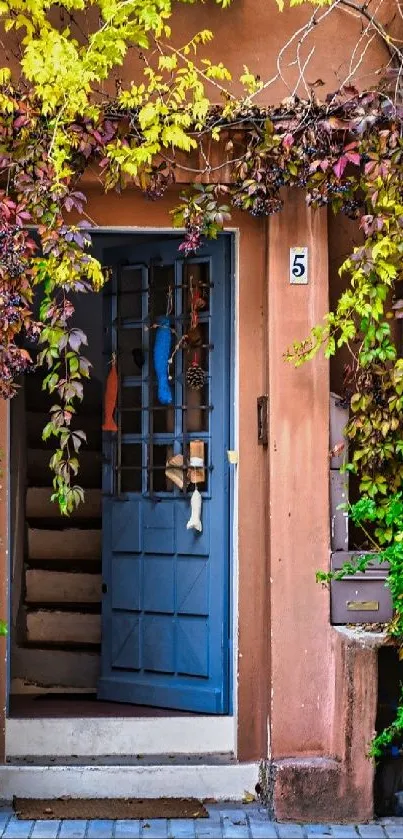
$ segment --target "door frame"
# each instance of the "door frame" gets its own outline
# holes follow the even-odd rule
[[[238,356],[237,352],[238,340],[236,305],[238,299],[235,266],[235,230],[225,230],[218,238],[225,242],[224,259],[225,281],[230,283],[227,300],[230,308],[228,323],[229,346],[226,350],[228,358],[228,400],[227,404],[228,418],[228,450],[234,450],[236,441],[235,422],[238,413],[234,395],[238,393]],[[237,519],[234,502],[237,497],[237,487],[234,480],[236,476],[236,464],[228,463],[228,527],[227,534],[228,556],[227,575],[225,591],[227,600],[227,618],[225,627],[228,637],[228,657],[226,679],[228,698],[228,712],[219,716],[233,717],[236,706],[236,696],[233,692],[237,682],[234,661],[234,641],[237,637],[237,632],[238,610],[235,606],[234,585],[237,581],[237,571],[235,580],[233,556],[234,548],[237,544],[237,534],[234,534],[234,523]],[[183,229],[177,228],[118,227],[102,228],[89,228],[87,232],[99,239],[99,251],[98,257],[101,261],[102,251],[109,246],[113,250],[119,248],[118,237],[136,236],[147,237],[148,241],[143,240],[138,245],[145,249],[162,235],[178,239]],[[102,240],[106,234],[117,238],[114,242],[104,244]],[[129,243],[125,241],[122,247],[130,247]],[[178,253],[178,260],[183,259],[182,253]],[[197,261],[197,253],[190,257]],[[231,363],[233,358],[236,363],[236,367]],[[130,245],[135,248],[135,241]],[[206,717],[212,716],[205,712]],[[164,241],[168,244],[169,238]]]

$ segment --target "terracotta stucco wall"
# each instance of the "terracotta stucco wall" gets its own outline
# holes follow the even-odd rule
[[[173,21],[174,42],[181,47],[198,31],[208,28],[214,32],[214,41],[199,51],[199,55],[222,61],[231,72],[236,83],[245,65],[265,82],[278,75],[277,59],[282,48],[289,42],[288,48],[281,54],[281,79],[270,85],[260,97],[261,101],[272,104],[295,92],[306,98],[308,92],[304,85],[298,83],[300,69],[295,62],[299,36],[292,38],[306,24],[312,13],[312,7],[308,4],[284,10],[280,15],[275,0],[233,0],[229,9],[223,10],[212,0],[192,6],[176,3]],[[329,90],[337,90],[355,66],[355,61],[350,65],[351,56],[362,31],[362,20],[348,8],[338,7],[325,16],[319,27],[303,41],[299,53],[301,67],[313,49],[305,74],[307,83],[324,82],[316,89],[320,99]],[[379,38],[375,38],[365,50],[356,72],[348,79],[366,87],[377,79],[371,73],[387,63],[389,55]],[[126,81],[137,80],[144,65],[136,49],[129,52],[123,67],[114,73],[110,83],[105,83],[104,90],[114,94],[116,78]],[[380,9],[375,0],[371,0],[366,7],[370,13],[373,9],[383,22],[395,21],[393,25],[397,35],[401,21],[394,14],[393,0],[385,0]],[[19,68],[15,58],[15,33],[4,34],[3,43],[7,44],[7,52],[0,48],[0,65],[8,64],[18,76]],[[210,93],[215,101],[222,101],[219,88],[210,87]],[[72,24],[72,31],[79,41],[83,38],[80,30]],[[356,56],[361,56],[365,42],[364,36]],[[97,15],[94,9],[93,18],[97,26]],[[235,84],[233,91],[241,90]],[[84,22],[82,30],[88,29]]]

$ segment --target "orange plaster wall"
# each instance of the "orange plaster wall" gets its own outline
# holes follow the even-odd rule
[[[328,364],[321,354],[313,361],[297,369],[281,359],[290,344],[305,337],[313,324],[320,321],[328,306],[327,220],[325,211],[312,212],[306,208],[303,193],[292,192],[288,195],[283,212],[270,220],[268,275],[269,312],[270,420],[270,476],[271,632],[272,688],[271,706],[272,756],[278,758],[301,754],[312,755],[329,752],[333,702],[331,636],[328,595],[315,581],[316,569],[328,569],[329,553],[328,496],[328,435],[329,383]],[[289,249],[293,246],[309,246],[309,282],[305,287],[289,284]]]
[[[232,0],[231,6],[224,11],[212,0],[193,5],[175,3],[172,22],[173,39],[176,46],[182,46],[200,30],[209,29],[214,33],[214,41],[198,51],[199,58],[207,56],[214,61],[222,61],[231,72],[234,80],[233,94],[238,95],[241,89],[238,80],[245,65],[265,82],[278,75],[277,58],[281,50],[306,23],[312,14],[312,7],[308,4],[278,12],[276,0]],[[340,7],[332,10],[319,27],[301,42],[299,57],[302,66],[313,48],[313,52],[305,72],[306,83],[323,82],[316,89],[319,99],[328,91],[338,89],[350,73],[350,59],[362,31],[362,20],[350,10]],[[305,99],[310,92],[298,80],[300,71],[296,61],[297,36],[282,55],[280,80],[269,86],[259,99],[267,104],[275,104],[295,91]],[[363,50],[364,37],[357,52],[358,71],[348,80],[368,89],[376,79],[372,73],[389,62],[389,54],[378,38]],[[110,80],[103,85],[103,90],[113,95],[116,89],[116,80],[122,80],[126,83],[138,80],[144,66],[137,49],[131,49],[122,68],[117,68]],[[386,0],[381,6],[374,0],[370,0],[366,6],[370,14],[373,10],[382,21],[393,27],[395,34],[401,37],[401,21],[396,14],[393,0]],[[0,66],[11,66],[15,75],[19,75],[19,67],[14,56],[16,34],[8,31],[3,37],[0,52]],[[222,101],[219,88],[210,86],[209,93],[216,102]],[[79,29],[72,24],[72,31],[79,41],[83,39]],[[88,31],[88,24],[77,15],[84,31]],[[97,25],[97,12],[93,9],[93,27]],[[91,9],[87,17],[91,21]]]
[[[208,27],[214,34],[214,39],[205,50],[205,54],[223,62],[232,74],[235,83],[239,78],[245,65],[265,83],[278,75],[277,58],[282,49],[297,31],[301,30],[312,15],[312,7],[307,3],[298,7],[286,8],[280,14],[275,0],[233,0],[229,8],[223,11],[213,0],[208,0],[191,8],[178,4],[174,15],[172,28],[179,46],[200,30]],[[305,72],[306,81],[312,84],[320,79],[325,84],[315,89],[320,100],[326,91],[338,89],[350,72],[350,58],[362,31],[361,21],[347,9],[338,8],[333,10],[301,44],[299,55],[302,66],[313,48],[313,53]],[[298,85],[300,69],[295,62],[297,45],[300,38],[296,36],[282,55],[281,66],[282,78],[269,86],[257,101],[274,104],[293,93],[296,86],[298,95],[307,98],[308,92],[303,84]],[[376,38],[366,52],[353,79],[362,87],[368,87],[376,80],[370,71],[388,63],[389,56],[384,46]],[[389,24],[394,18],[391,1],[387,0],[379,13],[379,4],[370,1],[367,7]],[[125,69],[124,78],[132,78],[138,65],[129,59]],[[214,99],[220,102],[220,92],[216,89]],[[234,91],[239,92],[241,87],[235,85]]]

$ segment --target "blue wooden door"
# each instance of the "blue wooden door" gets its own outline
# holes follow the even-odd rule
[[[184,259],[178,251],[178,240],[167,235],[114,253],[113,275],[106,291],[106,358],[116,352],[118,373],[117,432],[104,432],[103,524],[102,672],[97,693],[102,699],[222,715],[229,712],[229,473],[227,457],[230,428],[230,317],[231,307],[228,235],[204,247],[194,259]],[[170,369],[171,405],[160,404],[153,355],[160,317],[168,317],[173,350],[177,346]],[[193,484],[187,486],[190,442],[204,443],[204,481],[197,486],[202,496],[202,532],[187,528]],[[187,370],[195,362],[205,371],[205,383],[199,390],[187,385]],[[188,341],[192,309],[197,321]]]

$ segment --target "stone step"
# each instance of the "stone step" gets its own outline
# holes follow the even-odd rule
[[[26,502],[26,518],[37,519],[43,518],[50,519],[60,519],[65,522],[67,520],[61,516],[58,504],[51,501],[51,497],[53,489],[45,487],[31,487],[27,489]],[[79,505],[69,517],[69,520],[100,518],[102,510],[102,495],[100,489],[89,489],[85,491],[84,502]]]
[[[39,609],[26,612],[26,622],[27,642],[31,644],[53,644],[57,646],[64,644],[75,644],[80,645],[99,644],[101,640],[101,615],[88,613]]]
[[[27,603],[46,604],[98,603],[101,599],[101,576],[97,574],[73,573],[35,569],[31,569],[26,571],[26,595],[25,599]]]
[[[57,686],[63,688],[71,688],[95,690],[100,673],[100,656],[98,652],[92,652],[76,650],[48,649],[21,647],[16,647],[13,651],[11,663],[11,674],[14,685],[18,681],[21,688],[20,692],[26,692],[30,686],[35,685],[45,688]],[[22,690],[25,684],[26,690]]]
[[[57,529],[51,529],[28,528],[28,561],[35,560],[51,561],[64,560],[90,560],[99,561],[101,557],[101,541],[102,531],[97,529],[81,529],[77,528]]]
[[[0,766],[0,781],[3,799],[12,801],[13,796],[36,798],[59,798],[63,796],[77,798],[131,798],[134,794],[138,798],[191,797],[229,801],[242,801],[246,791],[254,791],[259,779],[259,762],[234,762],[226,766],[214,763],[207,756],[205,760],[201,759],[194,765],[189,765],[186,761],[176,766],[155,764],[146,766],[127,766],[116,761],[116,765],[106,766],[90,764],[77,766],[55,765],[43,761],[41,765],[27,766],[9,764]],[[6,746],[10,761],[13,752]],[[217,831],[208,835],[217,837]],[[22,720],[14,720],[21,726]],[[6,735],[6,744],[10,740]],[[246,834],[238,832],[238,836]]]
[[[27,452],[27,475],[28,485],[36,487],[51,487],[53,478],[53,474],[49,466],[51,455],[51,451],[44,449],[34,449],[30,448]],[[85,488],[100,488],[101,484],[101,475],[102,455],[100,451],[91,451],[83,449],[79,454],[79,462],[80,466],[77,478],[77,483]]]

